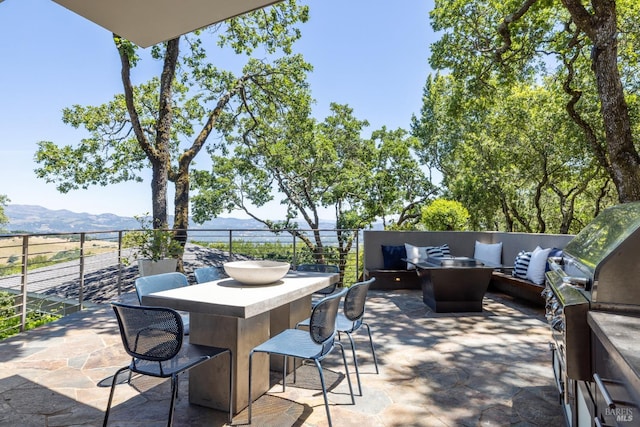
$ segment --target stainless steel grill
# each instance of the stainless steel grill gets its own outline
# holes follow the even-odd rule
[[[586,380],[591,379],[590,364],[590,334],[587,322],[587,310],[596,310],[635,312],[640,312],[640,203],[630,203],[612,207],[605,210],[566,245],[561,258],[550,260],[551,271],[547,273],[546,288],[544,294],[547,300],[547,318],[551,326],[558,351],[564,354],[567,374],[570,378]]]
[[[546,314],[552,333],[553,366],[557,384],[570,419],[572,409],[576,409],[575,400],[580,391],[576,385],[578,381],[593,381],[593,349],[591,341],[592,333],[587,320],[589,311],[600,311],[612,313],[640,314],[640,203],[630,203],[612,207],[605,210],[566,245],[562,257],[548,260],[551,268],[546,275],[546,285],[543,295],[546,299]]]

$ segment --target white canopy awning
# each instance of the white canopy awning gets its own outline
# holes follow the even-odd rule
[[[276,3],[281,0],[52,0],[55,2],[118,35],[125,38],[142,47],[147,47],[173,38],[244,13]]]

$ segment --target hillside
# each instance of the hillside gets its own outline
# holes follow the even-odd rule
[[[28,205],[10,204],[5,207],[5,213],[11,221],[3,228],[10,232],[48,233],[65,232],[96,231],[135,229],[140,227],[138,222],[132,217],[124,217],[107,213],[98,215],[94,214],[73,212],[68,210],[52,210],[36,205]],[[189,227],[196,228],[219,229],[263,229],[263,225],[253,219],[223,218],[216,218],[201,225],[192,223]],[[321,224],[321,228],[333,228],[333,222],[327,221]],[[172,222],[173,218],[168,220]]]

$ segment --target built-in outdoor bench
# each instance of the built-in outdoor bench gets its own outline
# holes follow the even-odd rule
[[[497,270],[492,273],[492,278],[490,284],[490,289],[504,293],[514,297],[522,299],[538,305],[544,305],[545,301],[541,294],[544,288],[544,284],[536,284],[528,280],[522,278],[514,277],[510,271],[503,271]]]
[[[367,279],[374,276],[376,280],[370,289],[392,290],[397,289],[420,289],[421,285],[416,270],[406,269],[406,265],[394,265],[395,268],[385,268],[382,246],[399,248],[407,243],[414,246],[423,247],[448,245],[451,255],[469,257],[474,257],[475,246],[476,242],[488,244],[502,243],[501,260],[501,268],[496,268],[492,275],[490,289],[497,291],[538,304],[545,303],[539,294],[545,286],[528,280],[512,276],[512,270],[516,258],[521,251],[533,251],[538,245],[542,248],[563,248],[574,237],[570,235],[522,233],[492,232],[419,231],[364,231],[364,266],[363,277]]]
[[[374,276],[376,280],[369,289],[380,289],[384,290],[401,289],[420,289],[421,287],[418,275],[417,275],[415,270],[402,269],[404,270],[369,269],[365,268],[364,273],[365,280]]]

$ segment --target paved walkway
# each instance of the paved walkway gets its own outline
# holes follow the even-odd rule
[[[503,296],[490,293],[484,299],[484,313],[435,314],[423,304],[417,291],[370,291],[366,318],[371,325],[380,365],[380,375],[375,373],[364,330],[356,337],[364,396],[356,396],[356,405],[351,405],[338,354],[326,360],[325,368],[333,421],[336,427],[411,426],[441,427],[448,426],[563,426],[564,421],[554,389],[548,347],[550,335],[541,311],[517,304]],[[101,426],[108,395],[110,377],[117,368],[128,363],[111,309],[106,305],[69,316],[57,322],[0,342],[0,426]],[[285,394],[281,390],[281,378],[272,372],[273,388],[254,404],[253,426],[327,426],[327,421],[315,367],[300,367],[296,386],[288,385]],[[133,381],[132,386],[118,385],[110,426],[161,426],[166,424],[169,399],[169,382],[142,377]],[[183,375],[174,426],[225,426],[227,414],[188,404],[188,375]],[[234,417],[234,425],[247,424],[247,415],[245,409]],[[136,300],[133,294],[123,296],[126,301]],[[352,374],[355,392],[358,387]]]

